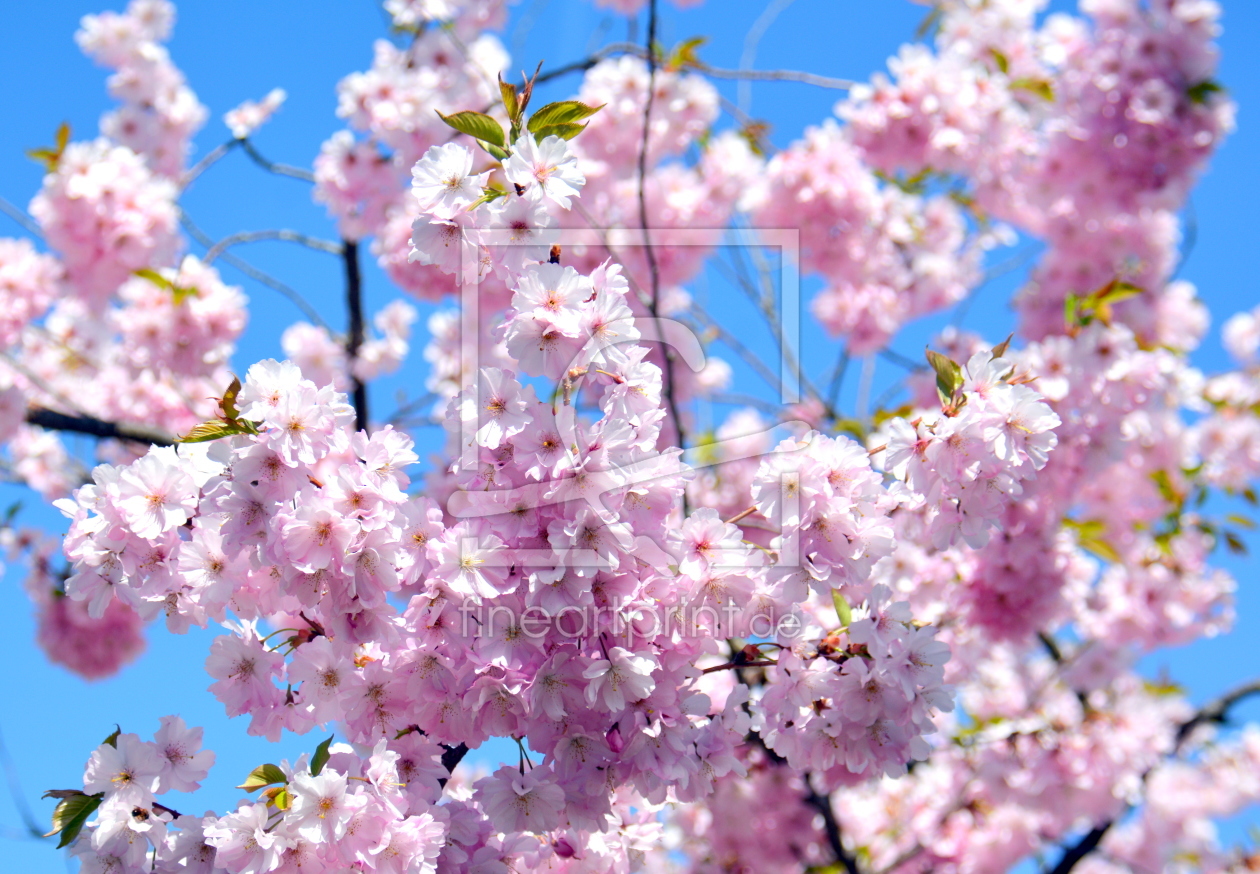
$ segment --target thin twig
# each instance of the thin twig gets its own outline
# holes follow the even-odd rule
[[[751,395],[739,393],[715,393],[710,397],[714,403],[749,406],[757,408],[777,418],[782,414],[782,409],[771,402]]]
[[[828,388],[827,403],[835,411],[839,400],[839,395],[847,370],[850,358],[847,346],[842,345],[840,349]]]
[[[646,51],[648,78],[643,118],[642,135],[637,164],[638,180],[638,203],[640,224],[643,235],[643,246],[650,277],[649,313],[655,321],[658,317],[661,280],[659,266],[650,236],[646,192],[646,180],[652,110],[654,105],[657,64],[655,53],[658,17],[658,0],[649,0]],[[673,351],[664,343],[663,332],[658,338],[662,348],[663,376],[662,394],[675,427],[678,446],[686,447],[686,435],[674,393],[673,364]],[[682,511],[684,518],[688,513],[688,499],[684,489],[682,496]]]
[[[296,290],[230,252],[224,252],[219,259],[232,266],[250,278],[280,293],[293,303],[311,322],[332,333],[331,328],[315,309]],[[187,214],[181,211],[180,222],[187,232],[200,244],[208,249],[212,249],[216,242],[190,219]]]
[[[1208,723],[1223,723],[1227,717],[1229,709],[1247,697],[1260,693],[1260,678],[1242,685],[1209,702],[1199,709],[1190,720],[1188,720],[1179,727],[1176,737],[1176,751],[1181,747],[1195,728]]]
[[[310,183],[316,181],[313,173],[307,170],[289,165],[273,162],[261,155],[247,138],[239,140],[240,146],[251,159],[269,172],[301,180]]]
[[[782,12],[786,10],[796,0],[771,0],[753,23],[745,37],[743,48],[738,65],[740,70],[748,70],[753,67],[759,46],[769,28]],[[752,98],[751,80],[742,80],[737,89],[738,104],[742,111],[751,112]]]
[[[698,63],[695,68],[699,72],[716,78],[735,79],[743,79],[755,81],[782,81],[799,82],[829,89],[846,90],[855,87],[856,83],[850,80],[827,77],[801,71],[787,70],[732,70],[712,67]]]
[[[0,735],[0,762],[2,762],[9,791],[22,819],[29,837],[43,840],[43,833],[24,795],[16,768],[5,743],[2,735]]]
[[[214,164],[243,141],[234,138],[219,145],[183,174],[180,180],[180,190],[185,189],[196,179]]]
[[[341,256],[343,252],[343,246],[338,243],[310,236],[297,231],[285,229],[276,229],[235,233],[222,239],[213,245],[202,259],[203,263],[210,264],[232,246],[261,241],[274,241],[293,242],[311,249]]]
[[[21,209],[4,198],[0,196],[0,211],[9,217],[31,234],[42,239],[42,231],[38,224]]]
[[[592,68],[606,58],[623,54],[643,55],[643,49],[636,44],[624,42],[610,44],[601,48],[582,60],[576,61],[554,69],[540,73],[536,80],[536,84],[541,84],[574,72],[584,72]]]
[[[926,370],[928,366],[890,348],[886,347],[879,350],[879,356],[906,369],[910,372],[920,372]]]
[[[358,243],[350,240],[343,240],[343,259],[345,267],[348,328],[345,344],[348,374],[351,382],[356,431],[366,430],[369,425],[369,416],[367,387],[355,372],[359,351],[365,339],[362,299],[362,281],[358,257]]]
[[[1180,275],[1183,268],[1196,247],[1198,236],[1198,221],[1192,198],[1187,197],[1185,208],[1185,232],[1177,264],[1171,276],[1170,281],[1177,279]]]

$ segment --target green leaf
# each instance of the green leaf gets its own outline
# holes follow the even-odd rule
[[[1114,546],[1101,537],[1089,536],[1080,536],[1078,542],[1080,547],[1107,561],[1114,563],[1122,563],[1122,558]]]
[[[959,364],[946,356],[928,348],[926,354],[928,362],[936,374],[936,384],[943,401],[947,403],[953,398],[956,392],[963,384],[962,370]]]
[[[173,303],[177,306],[181,305],[184,301],[190,297],[200,297],[200,292],[196,287],[172,286]]]
[[[286,788],[280,787],[269,799],[276,808],[283,811],[288,809],[291,805],[292,799]]]
[[[935,33],[938,28],[945,11],[941,3],[936,3],[915,30],[915,40],[922,40],[930,34]]]
[[[467,134],[479,140],[501,147],[506,145],[505,135],[499,123],[491,117],[482,113],[471,111],[462,111],[449,115],[444,115],[440,112],[436,112],[444,122],[459,132]]]
[[[144,268],[133,272],[135,276],[146,279],[155,285],[167,291],[174,292],[175,287],[171,280],[168,279],[160,273],[152,269]]]
[[[1239,514],[1231,513],[1226,516],[1226,520],[1245,529],[1253,530],[1257,527],[1257,523],[1249,517]]]
[[[504,106],[510,121],[514,127],[519,125],[519,117],[522,111],[515,86],[504,81],[500,72],[498,79],[499,87]]]
[[[1074,293],[1068,293],[1064,302],[1064,313],[1065,325],[1069,327],[1074,327],[1080,325],[1080,298]]]
[[[480,140],[476,140],[479,146],[497,160],[503,161],[510,157],[510,153],[504,149],[491,143]]]
[[[1003,358],[1008,350],[1014,334],[1012,332],[1004,341],[993,348],[991,355],[991,359]]]
[[[1052,84],[1049,80],[1036,78],[1022,78],[1011,81],[1010,86],[1011,90],[1021,90],[1026,91],[1049,102],[1053,102],[1055,98]]]
[[[32,159],[45,165],[46,172],[55,172],[70,140],[71,130],[70,125],[64,121],[59,127],[55,136],[55,146],[51,148],[39,148],[26,151],[26,155]]]
[[[990,48],[989,51],[999,71],[1003,74],[1008,74],[1009,70],[1009,61],[1005,55],[996,48]]]
[[[220,406],[224,416],[230,421],[239,419],[239,411],[236,405],[236,400],[241,389],[242,385],[238,377],[234,377],[232,381],[220,400]]]
[[[495,200],[506,196],[506,191],[492,187],[484,189],[483,195],[467,207],[465,211],[470,211],[485,203],[489,203]]]
[[[699,36],[684,41],[673,50],[666,65],[669,69],[675,71],[690,68],[697,68],[702,67],[695,50],[700,46],[707,42],[707,37]]]
[[[1248,551],[1245,544],[1238,535],[1231,531],[1224,531],[1223,534],[1227,548],[1233,553],[1239,555],[1246,555]]]
[[[240,420],[229,422],[214,420],[197,425],[186,434],[176,439],[175,443],[192,443],[207,442],[240,434],[257,433],[244,427],[247,423]]]
[[[318,745],[312,758],[310,768],[313,776],[318,776],[329,759],[329,748],[335,736],[331,736]]]
[[[256,767],[249,775],[244,783],[236,787],[251,793],[260,788],[278,783],[287,783],[287,778],[283,771],[276,765],[268,763]]]
[[[1095,293],[1094,297],[1099,303],[1112,304],[1137,296],[1145,292],[1143,288],[1120,280],[1115,280]]]
[[[1152,472],[1151,477],[1154,481],[1161,496],[1165,502],[1176,507],[1180,507],[1184,501],[1184,496],[1177,491],[1173,484],[1169,474],[1166,470],[1160,469]]]
[[[852,611],[847,601],[841,593],[839,589],[832,589],[832,599],[840,624],[841,628],[846,628],[852,623]]]
[[[534,113],[529,120],[526,128],[532,133],[537,133],[540,129],[551,126],[576,123],[588,118],[603,108],[604,104],[594,107],[579,101],[563,101],[546,104]]]
[[[75,840],[89,818],[101,804],[104,793],[89,795],[80,793],[62,799],[55,809],[52,818],[52,830],[43,836],[48,837],[61,833],[61,838],[57,846],[59,849],[67,846]]]
[[[1226,90],[1219,84],[1212,80],[1205,80],[1189,87],[1186,92],[1189,99],[1196,104],[1206,104],[1213,94],[1222,93]]]
[[[111,733],[108,737],[104,739],[102,743],[116,748],[117,744],[117,740],[121,733],[121,727],[116,725],[115,731]]]
[[[587,128],[585,124],[565,123],[545,126],[533,132],[536,142],[540,143],[550,136],[557,136],[565,140],[571,140]]]

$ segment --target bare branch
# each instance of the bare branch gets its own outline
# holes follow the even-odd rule
[[[293,303],[310,321],[332,333],[331,328],[315,309],[296,290],[265,272],[257,268],[230,252],[224,252],[219,258],[252,279],[280,293]],[[199,243],[208,249],[214,248],[215,242],[181,210],[180,221],[185,230]]]
[[[173,436],[161,430],[135,424],[110,422],[88,416],[69,415],[33,405],[26,411],[25,422],[49,430],[83,434],[102,439],[117,439],[161,446],[173,445],[176,440]]]
[[[4,198],[0,196],[0,211],[12,219],[29,233],[42,239],[42,232],[38,224],[21,209]]]
[[[219,160],[240,144],[242,141],[234,138],[219,145],[185,172],[180,179],[180,190],[186,189],[190,184]]]
[[[342,256],[344,247],[338,243],[310,236],[296,231],[285,229],[275,229],[236,233],[224,238],[213,245],[202,259],[203,263],[210,264],[232,246],[261,241],[274,241],[293,242],[314,250]]]
[[[732,70],[712,67],[703,64],[695,66],[697,71],[714,78],[741,79],[756,81],[786,81],[803,83],[831,89],[846,90],[853,88],[857,83],[849,80],[827,77],[801,71],[787,70]]]
[[[20,836],[43,840],[43,832],[30,807],[24,795],[15,765],[10,755],[2,735],[0,735],[0,761],[3,765],[8,788],[15,806],[18,810],[24,824],[26,833]]]
[[[838,863],[843,866],[847,874],[861,874],[856,858],[844,848],[839,827],[829,797],[819,794],[813,787],[808,773],[805,777],[809,792],[805,797],[804,801],[819,811],[823,818],[825,831],[829,845]]]
[[[654,106],[657,63],[655,51],[658,17],[658,0],[649,0],[648,24],[645,50],[648,69],[648,80],[643,117],[642,134],[637,165],[637,193],[640,224],[643,235],[643,245],[650,277],[649,313],[654,319],[658,318],[661,278],[655,251],[650,236],[646,192],[646,181],[652,110]],[[674,359],[672,351],[664,342],[663,336],[658,336],[662,349],[663,375],[662,395],[667,405],[670,420],[675,424],[678,447],[686,447],[686,435],[675,396],[673,375]],[[682,512],[685,517],[688,512],[688,501],[685,489],[682,495]]]
[[[1179,749],[1197,727],[1210,723],[1221,723],[1225,721],[1231,708],[1246,698],[1260,693],[1260,679],[1256,679],[1240,686],[1207,703],[1177,729],[1175,752]]]
[[[351,392],[355,415],[355,431],[366,430],[369,425],[369,415],[367,387],[355,373],[355,367],[361,346],[365,340],[362,300],[362,280],[358,256],[358,242],[343,239],[342,250],[346,280],[346,296],[349,322],[345,346],[347,358],[347,369],[351,384]]]
[[[253,161],[269,172],[301,180],[310,183],[316,181],[313,173],[307,170],[289,165],[273,162],[261,155],[247,138],[239,140],[240,146]]]
[[[1203,705],[1192,717],[1177,727],[1172,755],[1178,753],[1195,728],[1208,723],[1221,723],[1225,721],[1232,707],[1252,695],[1260,694],[1260,678],[1244,684]],[[1073,845],[1065,849],[1064,854],[1049,874],[1069,874],[1080,861],[1096,850],[1103,839],[1117,821],[1113,819],[1097,825]],[[1142,784],[1146,783],[1154,767],[1142,774]],[[1133,808],[1130,804],[1125,812]]]
[[[600,49],[583,59],[539,74],[535,81],[539,84],[558,78],[571,73],[587,71],[606,58],[624,54],[633,54],[642,57],[644,53],[642,47],[632,43],[620,42],[611,44]]]
[[[443,744],[444,751],[441,757],[441,763],[450,775],[470,750],[468,746],[462,742],[454,747]],[[448,778],[440,778],[438,783],[444,787]]]

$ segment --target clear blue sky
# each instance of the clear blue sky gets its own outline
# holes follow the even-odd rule
[[[0,586],[0,615],[5,616],[8,660],[0,687],[0,724],[28,801],[43,824],[52,802],[36,800],[44,788],[78,787],[85,757],[119,721],[124,730],[150,735],[162,714],[181,713],[190,724],[203,725],[220,761],[196,803],[177,797],[171,805],[192,812],[230,807],[239,795],[232,788],[254,765],[311,750],[320,736],[286,737],[278,747],[244,735],[243,721],[227,722],[201,667],[211,639],[210,631],[179,637],[154,628],[146,656],[114,679],[90,684],[46,663],[34,643],[33,617],[16,572],[10,570]],[[343,75],[370,66],[372,41],[386,33],[384,16],[373,0],[312,0],[260,3],[255,0],[185,0],[169,50],[212,116],[196,143],[198,156],[228,138],[220,115],[245,99],[257,99],[275,86],[287,89],[290,101],[258,137],[259,148],[275,160],[308,166],[325,138],[338,129],[334,85]],[[42,171],[22,151],[50,143],[60,122],[70,121],[76,139],[94,137],[99,115],[110,107],[102,72],[80,54],[72,39],[80,16],[109,7],[79,0],[4,3],[0,30],[0,195],[24,207],[39,186]],[[1198,243],[1182,275],[1197,284],[1218,326],[1230,313],[1257,304],[1254,253],[1260,249],[1254,209],[1260,176],[1260,37],[1260,3],[1226,0],[1221,80],[1240,105],[1239,126],[1193,197]],[[758,68],[790,68],[861,80],[878,69],[914,31],[926,7],[899,0],[797,0],[768,30],[756,59]],[[304,183],[269,177],[236,154],[201,179],[183,203],[192,217],[215,237],[243,230],[288,227],[327,237],[336,233]],[[626,23],[583,0],[519,0],[503,38],[519,68],[577,60],[602,43],[626,37]],[[1256,561],[1221,558],[1239,579],[1239,632],[1151,658],[1144,667],[1154,674],[1162,665],[1204,701],[1256,671],[1260,601],[1254,581]],[[701,55],[715,66],[737,67],[745,35],[766,4],[749,0],[709,0],[698,8],[682,12],[663,2],[662,42],[669,45],[702,33],[710,38]],[[276,244],[260,244],[241,254],[298,288],[337,325],[342,324],[340,264],[323,254]],[[773,142],[786,146],[805,126],[827,117],[839,94],[799,84],[766,83],[753,86],[753,114],[771,122]],[[259,358],[280,356],[278,329],[301,316],[277,295],[227,271],[250,294],[252,323],[233,363],[239,372]],[[1003,303],[1018,277],[985,289],[967,324],[991,336],[1004,336],[1013,319]],[[0,837],[5,870],[60,872],[64,865],[47,844]],[[414,397],[424,379],[418,362],[374,391],[377,408],[388,409],[397,390]],[[806,371],[828,373],[836,352],[816,330],[805,330]],[[374,266],[366,272],[369,312],[399,296]],[[28,496],[22,519],[62,531],[60,516]],[[1210,372],[1227,366],[1214,331],[1195,361]],[[928,324],[913,327],[896,346],[916,356],[931,332]],[[21,829],[21,817],[7,793],[0,793],[0,828]],[[566,96],[578,83],[572,78],[553,85],[545,96]],[[709,276],[709,299],[734,293]],[[0,216],[0,235],[22,236],[20,229]],[[3,486],[0,508],[22,495]],[[727,356],[742,381],[749,373],[733,356]],[[733,99],[734,82],[718,84]],[[895,377],[885,364],[876,379]],[[753,347],[769,352],[767,338]]]

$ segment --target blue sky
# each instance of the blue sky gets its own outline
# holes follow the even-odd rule
[[[35,645],[32,616],[17,573],[10,570],[0,586],[0,612],[6,619],[8,661],[0,688],[0,725],[29,804],[43,824],[53,804],[36,800],[43,789],[78,786],[85,757],[119,721],[124,730],[150,736],[162,715],[180,712],[190,724],[203,725],[220,762],[197,800],[177,799],[171,805],[192,812],[231,806],[239,795],[231,787],[255,765],[310,750],[323,736],[287,737],[278,747],[244,735],[244,723],[226,721],[202,668],[211,632],[175,636],[154,628],[146,655],[116,679],[88,684],[45,662]],[[169,49],[212,117],[196,141],[196,158],[229,137],[220,115],[245,99],[257,99],[276,86],[288,90],[289,102],[257,138],[258,147],[275,160],[309,166],[321,142],[341,127],[334,114],[336,81],[371,64],[371,41],[386,34],[385,17],[373,0],[186,0]],[[81,0],[44,0],[38,3],[6,3],[0,23],[0,195],[23,207],[38,188],[42,172],[22,151],[51,143],[58,124],[69,120],[77,139],[94,136],[99,115],[110,107],[102,72],[80,54],[72,39],[79,17],[107,7]],[[1197,285],[1218,327],[1230,313],[1258,303],[1253,253],[1260,249],[1254,210],[1260,177],[1260,131],[1252,121],[1260,104],[1260,3],[1226,0],[1220,79],[1240,105],[1238,130],[1223,148],[1193,196],[1197,241],[1182,275]],[[764,34],[755,67],[800,69],[835,77],[865,79],[912,36],[926,9],[904,0],[796,0]],[[183,203],[190,215],[215,238],[241,230],[288,227],[328,237],[336,232],[305,184],[266,175],[235,154],[197,181]],[[554,66],[583,57],[592,47],[627,36],[626,22],[581,0],[519,0],[503,38],[517,67]],[[1200,702],[1249,677],[1259,663],[1254,628],[1260,619],[1254,560],[1220,559],[1239,578],[1239,632],[1149,658],[1143,667],[1152,673],[1166,667]],[[749,28],[767,6],[751,0],[709,0],[696,9],[680,11],[662,2],[661,42],[671,45],[698,34],[710,37],[700,55],[714,66],[737,67]],[[342,324],[340,264],[321,253],[265,242],[240,253],[299,289],[337,325]],[[784,147],[808,125],[827,117],[840,93],[792,83],[753,84],[752,115],[770,121],[772,142]],[[251,300],[251,323],[234,362],[239,372],[259,358],[280,356],[278,329],[301,317],[284,299],[228,270],[225,278],[243,285]],[[1004,336],[1013,320],[1004,301],[1019,280],[1013,276],[982,291],[966,325],[993,337]],[[64,863],[44,844],[1,837],[0,853],[11,870],[61,872]],[[378,409],[388,409],[396,392],[419,393],[424,376],[418,362],[374,391]],[[828,373],[836,348],[808,326],[804,334],[806,372]],[[400,296],[373,265],[365,273],[369,313]],[[22,518],[60,532],[61,518],[28,496]],[[1194,361],[1210,373],[1226,366],[1215,331]],[[895,347],[916,358],[931,331],[929,324],[913,326]],[[0,836],[22,825],[20,813],[6,794],[0,794]],[[739,296],[712,274],[701,284],[712,302]],[[567,97],[579,84],[574,77],[552,84],[541,97]],[[21,229],[0,216],[0,235],[21,236]],[[857,369],[852,367],[843,398],[851,405]],[[877,384],[898,376],[889,365],[880,364]],[[21,493],[0,487],[0,508]],[[754,349],[769,352],[769,335],[752,341]],[[735,83],[719,82],[723,94],[736,99]],[[748,370],[728,355],[741,381]]]

